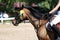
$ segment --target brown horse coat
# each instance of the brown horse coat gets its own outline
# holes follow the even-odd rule
[[[21,9],[25,12],[22,17],[23,17],[23,19],[27,18],[36,29],[38,31],[36,32],[39,40],[54,40],[54,36],[53,33],[47,31],[46,28],[46,23],[47,23],[49,19],[48,20],[49,16],[48,14],[43,14],[39,16],[41,16],[40,19],[38,19],[35,17],[30,14],[32,14],[30,10],[27,8],[26,8]],[[13,23],[17,24],[15,22]],[[17,20],[13,20],[15,21]]]

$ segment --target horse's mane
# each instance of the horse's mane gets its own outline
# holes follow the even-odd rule
[[[23,8],[24,8],[28,9],[31,13],[31,15],[38,19],[43,19],[41,18],[45,19],[48,19],[49,16],[50,18],[50,16],[48,12],[49,12],[48,8],[46,12],[46,10],[43,10],[45,9],[38,6],[34,7],[30,6],[24,6],[20,8],[21,9],[17,8],[15,9],[23,10]]]
[[[40,6],[35,7],[29,6],[24,8],[27,8],[31,13],[31,15],[38,19],[44,18],[45,19],[47,19],[49,15],[48,11],[43,10],[43,8],[38,7]],[[47,18],[45,18],[45,17],[46,17]]]

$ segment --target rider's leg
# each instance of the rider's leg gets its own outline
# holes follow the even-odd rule
[[[51,27],[54,32],[60,37],[60,32],[56,25],[54,25]]]
[[[51,26],[54,25],[55,25],[60,22],[60,15],[58,15],[50,22]]]

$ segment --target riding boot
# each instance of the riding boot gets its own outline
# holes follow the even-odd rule
[[[60,37],[60,32],[58,28],[57,29],[56,25],[54,25],[51,27],[54,32]]]
[[[48,24],[46,30],[47,28],[47,31],[51,32],[51,26],[52,25]]]

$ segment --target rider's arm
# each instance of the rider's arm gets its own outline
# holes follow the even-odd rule
[[[54,8],[48,13],[53,13],[58,10],[58,9],[60,6],[60,1],[59,1],[55,8]]]

